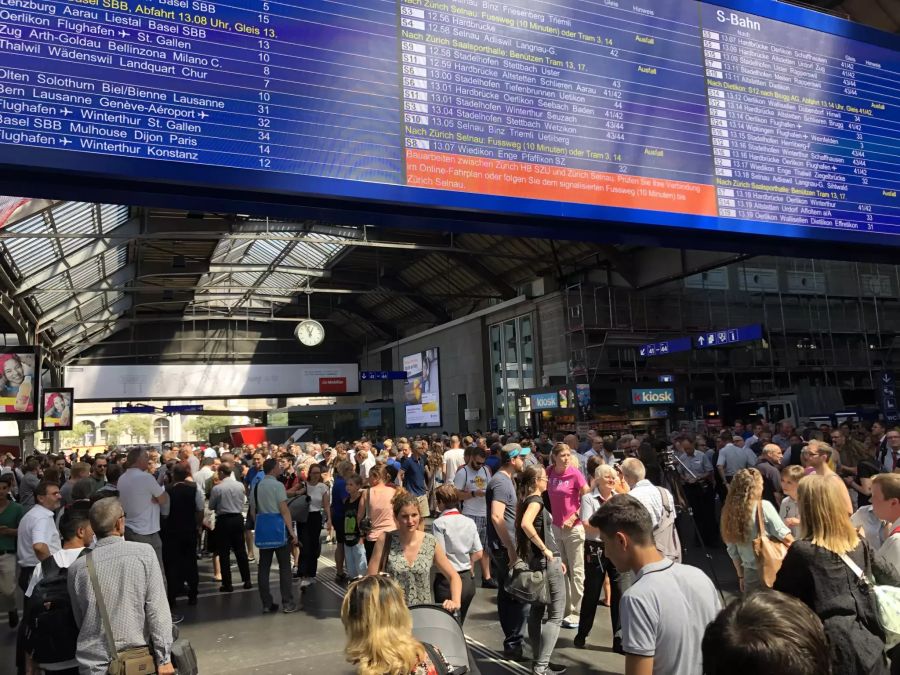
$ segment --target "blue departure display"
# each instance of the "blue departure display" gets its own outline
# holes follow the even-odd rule
[[[849,241],[887,241],[900,231],[900,181],[895,170],[900,153],[900,57],[887,35],[779,3],[722,0],[720,5],[680,0],[243,0],[239,3],[198,0],[0,0],[0,165],[115,177],[265,194],[351,198],[432,207]]]

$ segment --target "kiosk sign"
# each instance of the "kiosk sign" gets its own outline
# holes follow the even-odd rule
[[[674,396],[674,389],[633,389],[631,398],[633,405],[671,405],[675,403]]]

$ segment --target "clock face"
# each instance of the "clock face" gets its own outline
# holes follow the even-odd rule
[[[298,324],[295,330],[295,334],[299,341],[306,346],[317,346],[323,342],[325,335],[324,327],[318,321],[312,320],[305,320]]]

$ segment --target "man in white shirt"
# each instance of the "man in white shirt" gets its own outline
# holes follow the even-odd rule
[[[871,505],[876,516],[889,524],[885,532],[885,539],[874,556],[873,566],[880,576],[879,582],[900,587],[900,473],[896,473],[880,474],[872,479]],[[893,667],[891,673],[897,673],[900,669],[900,645],[896,645],[888,654],[891,658]]]
[[[465,463],[465,451],[461,447],[459,438],[456,434],[450,437],[450,449],[445,452],[443,457],[444,461],[444,482],[448,483],[453,481],[457,472]]]
[[[94,535],[86,509],[70,509],[65,512],[60,523],[60,533],[63,543],[61,549],[35,567],[25,594],[27,608],[38,583],[43,579],[45,570],[50,576],[55,575],[58,569],[66,569],[91,545]],[[40,668],[33,663],[32,671],[52,674],[62,671],[66,673],[77,672],[78,664],[75,655],[77,635],[73,624],[73,635],[55,635],[49,632],[50,628],[38,623],[27,638],[34,650],[31,656],[32,662],[38,661]],[[46,651],[41,648],[54,638],[51,652]],[[63,646],[68,644],[71,650],[61,654]],[[26,616],[37,610],[30,606]]]
[[[26,590],[35,567],[59,550],[62,545],[55,523],[54,511],[59,508],[61,500],[59,487],[54,483],[42,481],[34,488],[35,506],[26,513],[19,524],[17,534],[17,557],[20,570],[19,585],[22,590]]]
[[[653,535],[653,526],[646,508],[630,494],[613,496],[590,518],[590,525],[598,529],[604,546],[604,553],[619,571],[635,572],[635,580],[621,598],[622,647],[626,655],[625,675],[699,675],[703,672],[701,646],[706,626],[714,620],[722,607],[719,595],[710,579],[699,569],[668,560],[657,550]]]
[[[205,456],[201,462],[201,468],[193,475],[193,479],[204,497],[208,497],[207,490],[208,485],[215,472],[213,467],[215,460]]]
[[[673,495],[668,489],[656,486],[646,479],[646,469],[642,462],[634,458],[626,458],[622,464],[622,474],[630,489],[629,494],[642,503],[651,515],[652,526],[652,534],[660,551],[670,559],[680,562],[682,554],[680,539],[675,526],[675,503]]]
[[[487,547],[487,503],[485,499],[486,489],[491,477],[490,469],[485,464],[487,453],[483,448],[474,447],[469,449],[468,462],[456,474],[453,479],[453,484],[457,490],[458,498],[462,500],[462,514],[474,521],[479,537],[482,549]],[[482,576],[482,587],[496,589],[497,585],[491,577],[490,560],[488,556],[483,556],[481,560]]]
[[[875,555],[876,566],[886,573],[894,583],[900,585],[900,472],[889,474],[879,474],[872,479],[872,510],[877,517],[888,524],[884,532],[885,538]]]
[[[376,464],[376,459],[372,451],[372,447],[370,441],[363,441],[360,445],[355,456],[356,458],[356,463],[360,470],[360,476],[367,481],[369,472]]]
[[[664,508],[659,488],[646,479],[646,470],[644,465],[640,460],[633,458],[626,458],[621,464],[623,477],[630,488],[629,494],[634,497],[646,507],[651,516],[652,522],[654,528],[658,525],[663,516]],[[664,487],[662,490],[666,493],[667,501],[671,504],[672,496]]]
[[[150,544],[154,549],[163,572],[162,543],[159,533],[160,527],[160,507],[168,503],[168,495],[148,471],[149,463],[149,454],[144,448],[133,448],[128,453],[126,461],[126,471],[118,480],[119,499],[125,512],[125,540]]]

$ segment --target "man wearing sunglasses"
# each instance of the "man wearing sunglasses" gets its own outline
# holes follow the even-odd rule
[[[487,486],[491,476],[490,470],[485,464],[487,457],[487,453],[482,447],[469,447],[466,452],[466,462],[454,476],[453,481],[462,504],[462,514],[474,520],[483,549],[487,547],[487,504],[485,497]],[[490,561],[489,556],[483,556],[481,560],[483,588],[498,588],[491,576]]]

